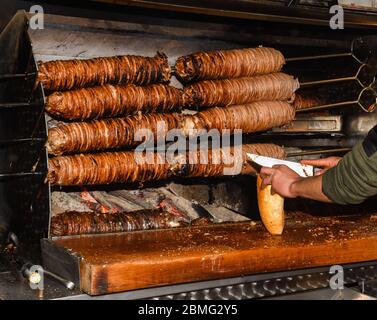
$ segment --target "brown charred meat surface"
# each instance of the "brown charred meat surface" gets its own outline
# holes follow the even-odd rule
[[[172,214],[158,210],[142,210],[136,212],[126,213],[128,212],[110,213],[76,212],[75,211],[62,213],[53,217],[51,223],[51,236],[65,236],[89,234],[97,234],[123,232],[153,229],[163,229],[183,226],[188,225]]]
[[[291,76],[283,73],[272,73],[272,74],[256,76],[251,78],[245,78],[218,80],[212,80],[202,81],[185,87],[184,92],[185,100],[188,107],[200,107],[223,106],[244,104],[256,101],[267,100],[289,100],[293,98],[294,93],[299,87],[299,82]]]
[[[63,185],[95,185],[121,183],[141,183],[145,181],[164,180],[172,175],[172,166],[164,160],[163,154],[159,153],[154,153],[151,161],[143,161],[143,154],[131,152],[112,152],[92,154],[83,154],[50,158],[49,163],[48,179],[52,184]]]
[[[285,59],[282,53],[272,48],[262,47],[257,48],[241,49],[206,52],[199,52],[178,58],[175,67],[177,76],[184,82],[188,82],[209,79],[220,79],[231,78],[248,77],[260,74],[266,74],[280,71],[285,63]]]
[[[191,159],[201,159],[195,164],[189,164],[187,174],[190,177],[212,177],[228,175],[237,175],[256,174],[255,170],[248,161],[247,153],[251,153],[275,158],[284,159],[286,156],[284,149],[277,145],[271,144],[244,144],[237,147],[225,147],[218,149],[211,150],[211,152],[201,151],[188,153]]]
[[[159,53],[154,57],[146,57],[129,55],[121,56],[96,58],[84,60],[61,60],[39,63],[38,82],[42,83],[45,89],[52,91],[67,90],[110,83],[115,84],[123,83],[127,84],[131,83],[141,85],[163,82],[169,82],[171,71],[165,54]]]
[[[55,185],[93,185],[119,183],[142,183],[147,181],[162,180],[175,177],[207,177],[240,174],[252,174],[256,172],[247,161],[246,153],[249,152],[277,158],[285,158],[284,150],[279,146],[271,144],[251,144],[249,145],[242,145],[242,148],[222,148],[219,152],[209,151],[187,152],[184,156],[178,155],[171,161],[165,161],[165,153],[153,153],[150,159],[145,158],[146,154],[131,151],[125,152],[112,152],[93,154],[86,154],[54,157],[49,159],[49,169],[48,178],[49,182]],[[226,167],[234,170],[227,173],[223,172]],[[199,161],[193,163],[192,158],[198,156]]]
[[[183,104],[182,91],[173,87],[161,84],[156,84],[143,87],[132,85],[107,85],[62,92],[56,92],[47,97],[46,111],[53,116],[60,118],[71,120],[79,120],[96,119],[106,117],[112,117],[124,115],[131,115],[139,113],[171,112],[180,108]]]
[[[47,149],[50,154],[59,155],[66,153],[75,153],[91,151],[96,151],[121,147],[139,145],[142,141],[137,140],[137,133],[144,133],[138,130],[149,129],[153,133],[153,137],[157,137],[158,128],[163,139],[166,135],[167,131],[178,127],[183,115],[175,113],[171,114],[154,114],[131,116],[123,118],[119,118],[96,120],[88,122],[78,122],[61,125],[49,130]]]
[[[288,123],[294,119],[295,111],[293,107],[286,102],[278,101],[262,101],[245,105],[233,106],[222,108],[210,108],[194,115],[170,114],[152,114],[110,119],[96,120],[89,122],[79,122],[62,125],[49,130],[47,148],[49,153],[55,155],[93,151],[97,151],[122,147],[134,146],[142,142],[136,139],[137,132],[141,129],[147,129],[154,134],[150,139],[157,137],[157,131],[163,140],[166,136],[168,131],[172,129],[181,129],[181,135],[191,135],[191,129],[204,130],[216,129],[221,132],[225,129],[229,129],[232,133],[236,129],[241,129],[243,133],[250,133],[265,130]]]
[[[322,104],[320,99],[316,97],[312,96],[305,95],[298,93],[295,96],[295,98],[292,104],[293,106],[296,110],[300,110],[309,108],[321,105]]]
[[[203,129],[207,130],[216,129],[223,133],[223,129],[228,129],[232,132],[236,129],[241,129],[243,133],[250,133],[267,130],[279,126],[286,124],[293,120],[295,116],[295,110],[289,103],[281,101],[261,101],[243,105],[239,105],[217,108],[210,108],[193,115],[185,117],[184,130],[196,129],[198,130]]]

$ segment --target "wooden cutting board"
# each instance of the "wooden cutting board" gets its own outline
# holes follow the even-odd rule
[[[377,260],[377,215],[366,215],[362,216],[352,216],[319,218],[308,216],[288,219],[283,236],[270,236],[260,223],[252,223],[248,222],[153,231],[134,232],[126,234],[85,236],[54,240],[55,244],[71,254],[79,257],[80,279],[82,290],[88,294],[95,295],[187,282],[285,270],[373,260]]]

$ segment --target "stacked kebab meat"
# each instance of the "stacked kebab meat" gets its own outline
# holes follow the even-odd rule
[[[285,124],[294,119],[294,110],[289,104],[299,84],[296,80],[280,71],[284,63],[284,57],[280,52],[269,48],[258,48],[193,54],[178,59],[175,68],[177,77],[187,86],[182,90],[168,85],[171,77],[171,69],[164,54],[159,53],[154,57],[122,56],[84,60],[54,61],[40,64],[38,80],[49,93],[46,104],[46,111],[54,118],[62,120],[58,126],[49,130],[47,149],[50,155],[48,180],[55,185],[88,185],[122,183],[141,183],[154,180],[163,180],[173,177],[206,177],[223,175],[226,167],[241,167],[241,174],[255,173],[254,169],[247,163],[246,152],[279,158],[284,158],[284,149],[274,144],[243,144],[241,156],[237,156],[233,147],[223,147],[213,153],[205,149],[207,162],[191,164],[192,152],[188,152],[176,162],[166,162],[164,155],[156,151],[151,162],[141,163],[137,160],[138,154],[130,150],[141,142],[136,140],[138,129],[149,129],[156,136],[159,123],[164,122],[163,138],[172,129],[180,129],[184,136],[190,135],[193,130],[227,129],[232,132],[239,128],[245,133],[261,131]],[[153,212],[145,217],[139,213],[96,214],[69,212],[52,218],[52,234],[57,236],[88,233],[114,232],[140,229],[169,227],[176,217],[164,212]],[[180,113],[183,108],[199,109],[198,113],[191,115]],[[201,160],[201,151],[194,151],[195,155]]]
[[[159,123],[164,122],[164,132],[158,134],[166,137],[170,129],[180,129],[184,136],[189,136],[194,129],[198,131],[216,129],[220,131],[241,129],[245,133],[263,131],[286,124],[294,119],[294,109],[290,104],[299,85],[296,79],[280,71],[285,61],[283,55],[275,49],[260,47],[259,48],[197,53],[177,59],[175,73],[185,86],[183,90],[168,85],[172,72],[165,55],[160,53],[154,57],[122,56],[84,60],[54,61],[40,64],[38,79],[49,93],[45,110],[53,117],[64,121],[49,130],[47,149],[50,155],[48,180],[54,185],[92,185],[122,183],[141,183],[154,180],[163,180],[174,177],[206,177],[223,175],[225,166],[233,167],[228,158],[234,155],[232,147],[220,148],[219,152],[207,152],[208,163],[190,164],[188,160],[191,156],[190,152],[173,162],[166,162],[163,154],[155,152],[152,162],[144,163],[137,162],[137,155],[132,149],[142,142],[136,138],[140,129],[149,129],[155,138],[159,130]],[[241,174],[254,173],[254,169],[247,164],[246,152],[279,158],[284,158],[283,148],[272,144],[243,144],[242,156],[238,160],[242,167]],[[189,115],[181,112],[183,108],[198,109],[198,113]]]

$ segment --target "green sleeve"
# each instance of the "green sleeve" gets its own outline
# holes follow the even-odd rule
[[[369,157],[366,153],[362,143],[358,143],[353,149],[353,150],[344,156],[337,166],[330,169],[324,173],[322,183],[322,191],[332,201],[339,204],[357,204],[372,196],[377,194],[377,151]]]

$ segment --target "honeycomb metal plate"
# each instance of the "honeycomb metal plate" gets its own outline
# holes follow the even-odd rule
[[[333,275],[328,272],[314,272],[306,274],[301,274],[258,281],[248,282],[237,284],[219,287],[162,296],[152,298],[156,300],[234,300],[252,299],[291,294],[311,290],[325,288],[329,287],[329,280]],[[371,265],[367,266],[344,268],[344,285],[357,285],[361,288],[365,288],[365,292],[373,296],[372,292],[377,295],[377,265]]]

